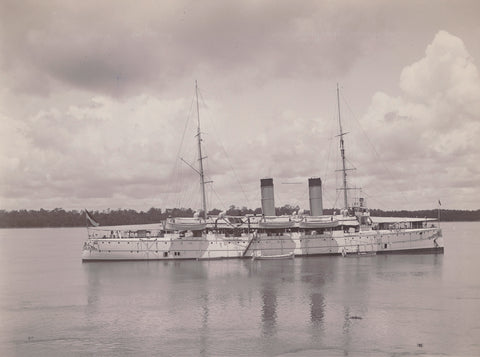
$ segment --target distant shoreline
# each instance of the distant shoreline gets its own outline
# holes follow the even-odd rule
[[[0,228],[51,228],[86,227],[86,222],[85,212],[76,210],[67,211],[57,208],[52,210],[14,210],[10,211],[0,210]],[[192,217],[194,213],[193,209],[177,208],[164,210],[157,208],[151,208],[147,211],[137,211],[130,209],[107,210],[101,211],[89,211],[102,226],[130,225],[141,224],[152,224],[159,223],[169,217]],[[370,209],[371,216],[385,217],[438,218],[438,209],[408,211],[402,210],[385,211],[376,209]],[[440,209],[440,222],[471,222],[480,221],[480,210],[458,210]],[[226,214],[232,216],[243,216],[249,214],[261,214],[260,207],[253,210],[245,207],[239,208],[231,205]],[[290,215],[300,208],[287,205],[285,206],[276,208],[276,215]],[[324,214],[329,215],[333,214],[334,209],[323,209]],[[220,213],[219,209],[209,210],[210,215],[216,215]]]

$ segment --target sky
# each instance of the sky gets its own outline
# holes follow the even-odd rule
[[[188,166],[198,167],[195,86],[197,80],[203,151],[209,208],[227,209],[230,205],[260,208],[260,178],[274,178],[276,207],[288,204],[308,209],[307,178],[322,177],[324,207],[341,207],[339,161],[337,83],[347,159],[349,195],[365,197],[370,208],[415,210],[437,208],[440,200],[443,209],[480,209],[480,40],[480,2],[438,0],[408,1],[288,1],[284,0],[246,1],[20,1],[1,0],[0,9],[0,209],[137,209],[182,207],[201,208],[198,174]]]

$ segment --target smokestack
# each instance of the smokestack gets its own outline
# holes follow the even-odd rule
[[[275,216],[274,190],[273,179],[271,178],[267,178],[265,179],[261,179],[261,197],[262,213],[266,216]]]
[[[309,186],[309,192],[310,214],[312,216],[319,216],[323,215],[322,191],[322,185],[321,178],[309,178],[308,182]]]

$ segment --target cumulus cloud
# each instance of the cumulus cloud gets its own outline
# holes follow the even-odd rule
[[[478,69],[461,39],[444,31],[439,31],[426,50],[424,57],[403,69],[400,78],[401,96],[393,97],[381,92],[375,94],[368,112],[363,119],[363,123],[384,160],[384,166],[375,169],[376,164],[370,163],[371,168],[377,174],[389,177],[405,195],[402,200],[424,200],[418,196],[418,189],[435,203],[436,196],[448,195],[453,206],[473,205],[480,194],[472,188],[471,184],[480,177],[474,163],[480,156],[480,148],[477,141],[480,136],[480,83]]]
[[[2,143],[2,192],[14,196],[35,197],[47,200],[51,197],[79,199],[92,197],[106,200],[121,191],[130,191],[128,196],[140,198],[147,196],[146,190],[141,186],[148,186],[151,192],[167,180],[164,172],[171,171],[171,158],[162,154],[174,152],[178,145],[174,137],[180,137],[177,121],[184,121],[184,104],[181,100],[165,102],[146,96],[140,96],[123,103],[119,103],[104,97],[93,98],[89,105],[81,107],[73,106],[64,111],[54,109],[40,112],[24,122],[3,118]]]
[[[62,110],[56,109],[43,110],[21,121],[5,117],[0,139],[3,145],[2,156],[2,203],[8,207],[30,200],[38,207],[64,206],[66,201],[74,207],[88,201],[91,206],[110,207],[123,206],[125,201],[140,205],[172,206],[177,205],[199,207],[198,177],[180,158],[197,168],[196,115],[193,99],[162,100],[146,95],[140,95],[121,102],[107,97],[94,97],[83,105],[71,105]],[[313,118],[299,118],[294,112],[280,111],[255,123],[229,120],[227,113],[231,110],[210,99],[200,105],[204,128],[202,132],[208,179],[213,180],[215,193],[211,192],[209,199],[215,207],[228,208],[228,204],[258,206],[258,179],[267,176],[291,179],[299,176],[305,182],[305,176],[320,175],[318,171],[294,163],[301,161],[320,165],[326,154],[311,149],[316,142],[329,140],[326,123]],[[285,197],[283,204],[291,202]]]

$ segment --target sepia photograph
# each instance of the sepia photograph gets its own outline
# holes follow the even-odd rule
[[[253,356],[284,357],[343,356],[480,356],[480,265],[475,254],[480,248],[480,6],[477,0],[382,1],[378,0],[197,0],[80,1],[64,0],[0,0],[0,356]]]

